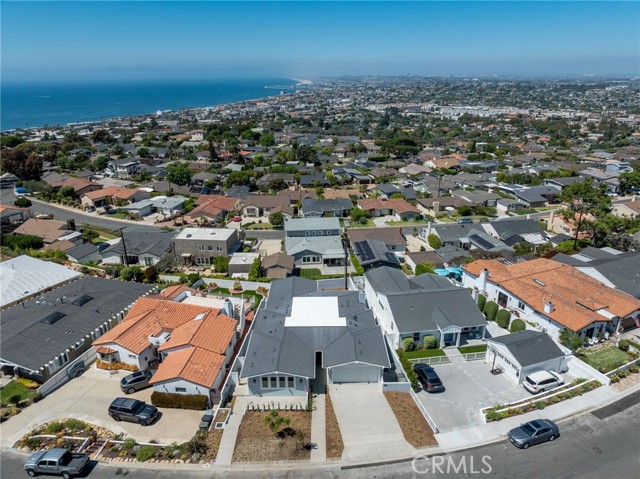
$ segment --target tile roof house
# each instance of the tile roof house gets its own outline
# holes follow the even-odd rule
[[[291,206],[289,197],[284,195],[248,195],[243,201],[243,215],[249,217],[264,217],[276,212],[280,212],[289,217],[294,216],[294,208]]]
[[[402,232],[402,228],[398,227],[377,227],[375,228],[356,228],[348,229],[347,232],[348,238],[351,244],[369,239],[373,239],[383,241],[389,251],[396,251],[403,252],[406,248],[406,239]]]
[[[640,300],[618,290],[605,286],[600,282],[571,266],[544,258],[534,260],[509,264],[499,260],[479,260],[464,266],[463,285],[484,294],[487,298],[510,310],[514,314],[536,325],[555,339],[563,329],[567,329],[587,338],[595,337],[598,333],[613,332],[617,331],[621,323],[640,321]]]
[[[282,397],[305,396],[314,388],[316,381],[321,385],[340,383],[381,383],[383,368],[389,367],[389,359],[381,328],[376,323],[373,315],[357,291],[320,291],[317,282],[296,277],[272,281],[269,295],[264,307],[259,310],[254,321],[255,325],[249,337],[240,377],[246,380],[250,395]]]
[[[366,272],[364,290],[367,301],[394,348],[401,348],[404,338],[412,338],[421,345],[425,336],[435,336],[440,346],[451,344],[458,346],[464,337],[485,337],[486,321],[468,290],[455,286],[446,278],[430,274],[408,277],[401,270],[387,267],[379,267]]]
[[[367,211],[373,216],[376,217],[388,215],[393,215],[397,221],[404,221],[416,219],[420,216],[420,211],[405,200],[401,198],[390,198],[388,199],[362,199],[358,200],[357,205],[360,209]]]
[[[74,196],[78,198],[87,193],[102,189],[102,185],[83,178],[68,178],[61,181],[51,183],[50,186],[54,188],[72,187],[74,191]]]
[[[18,224],[23,222],[30,216],[30,212],[29,208],[23,208],[12,206],[0,205],[0,224],[5,225]]]
[[[185,215],[185,216],[194,220],[206,223],[220,221],[224,220],[230,212],[239,208],[241,203],[239,199],[232,197],[217,195],[201,195],[197,200],[195,208]]]
[[[204,298],[194,304],[188,302],[191,296],[187,293],[181,302],[174,300],[156,297],[142,298],[136,302],[123,320],[93,343],[102,361],[117,363],[122,362],[144,370],[159,359],[160,363],[150,382],[156,391],[173,393],[207,395],[212,400],[218,394],[227,366],[231,361],[237,337],[238,321],[227,314],[233,314],[232,309],[225,306],[224,310],[211,304],[203,304]]]
[[[112,186],[110,186],[99,190],[87,193],[81,196],[81,202],[83,207],[92,207],[96,208],[104,206],[108,204],[115,204],[122,202],[129,204],[151,198],[151,196],[148,192],[141,189],[131,188],[123,188]]]

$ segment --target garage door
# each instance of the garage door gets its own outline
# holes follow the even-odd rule
[[[347,365],[345,366],[340,366],[332,368],[332,373],[331,377],[333,383],[350,383],[373,382],[378,382],[379,378],[380,370],[378,367],[366,365]]]

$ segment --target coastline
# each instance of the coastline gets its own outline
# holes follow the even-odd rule
[[[188,111],[207,110],[269,99],[283,95],[268,92],[269,82],[289,83],[287,94],[294,92],[297,87],[302,85],[297,80],[289,78],[271,79],[253,79],[232,81],[224,80],[187,80],[150,82],[104,83],[96,87],[95,83],[65,82],[62,88],[54,82],[39,85],[37,90],[30,84],[12,87],[21,89],[19,99],[3,87],[1,133],[88,124],[101,124],[111,121],[162,114],[166,115]],[[82,95],[75,96],[78,89]]]

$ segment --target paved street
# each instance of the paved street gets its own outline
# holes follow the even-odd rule
[[[468,452],[442,456],[438,459],[416,461],[420,471],[431,470],[423,474],[414,472],[411,461],[375,467],[362,467],[342,470],[338,464],[328,464],[323,468],[304,469],[294,466],[290,468],[282,465],[247,465],[242,470],[220,469],[204,466],[191,470],[181,466],[169,466],[147,465],[144,469],[118,465],[92,464],[93,469],[83,476],[92,479],[115,479],[128,476],[135,479],[208,478],[302,478],[395,479],[491,477],[497,479],[527,478],[532,477],[547,479],[571,478],[588,479],[617,478],[624,479],[636,477],[640,466],[637,450],[638,431],[640,427],[640,393],[635,393],[611,405],[560,424],[562,435],[558,440],[524,450],[518,450],[505,441],[473,449]],[[2,477],[15,478],[26,477],[22,469],[26,454],[4,450],[2,456]],[[466,473],[460,468],[456,474],[449,465],[450,474],[446,474],[447,464],[457,465],[466,464]],[[437,470],[433,473],[435,461],[442,461],[441,473]],[[478,471],[487,469],[486,462],[492,469],[487,475]],[[475,464],[471,471],[471,456]]]

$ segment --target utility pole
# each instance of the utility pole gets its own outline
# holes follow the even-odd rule
[[[123,231],[125,227],[124,227],[117,229],[120,233],[123,249],[124,253],[124,257],[125,267],[129,267],[128,255],[127,254],[126,245]]]

